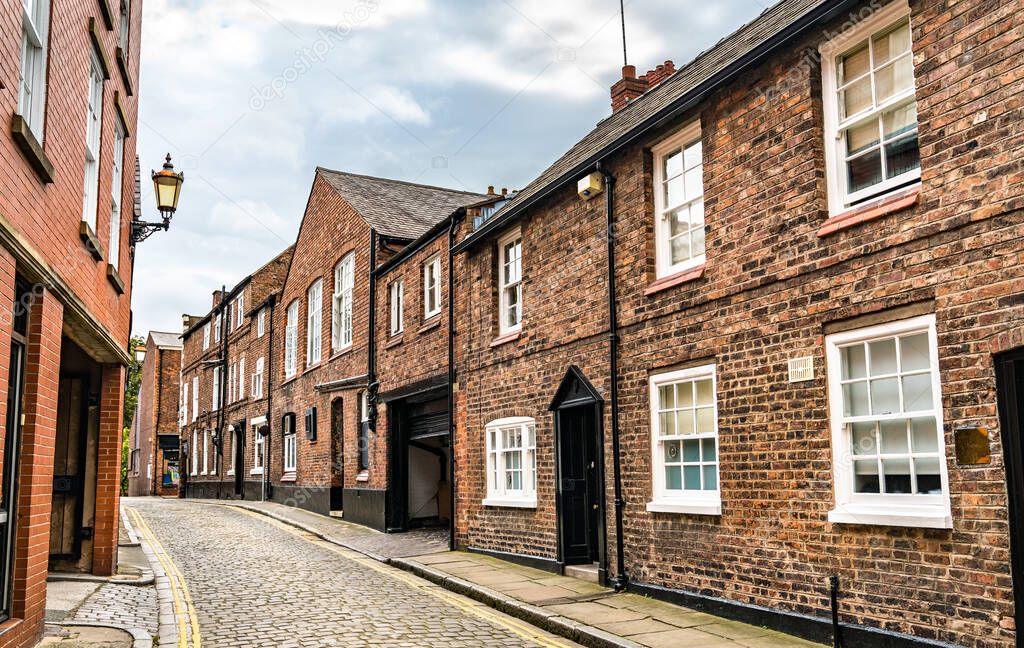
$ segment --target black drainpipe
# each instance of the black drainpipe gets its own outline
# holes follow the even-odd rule
[[[369,437],[376,437],[377,412],[376,403],[378,385],[377,381],[375,357],[376,349],[375,331],[376,313],[376,255],[378,244],[378,234],[375,229],[371,229],[369,257],[369,302],[367,356],[367,389],[368,421]],[[387,514],[385,509],[385,519]]]
[[[221,319],[221,338],[220,378],[218,386],[218,400],[217,425],[214,433],[215,459],[215,474],[217,481],[217,499],[221,499],[221,490],[222,486],[221,471],[223,460],[222,452],[223,442],[222,433],[224,425],[225,404],[227,389],[228,342],[227,338],[228,328],[228,312],[225,306],[226,286],[222,286],[219,308]]]
[[[617,573],[613,580],[613,585],[616,591],[624,590],[628,583],[625,566],[623,530],[623,514],[624,502],[622,489],[618,388],[618,349],[619,343],[616,301],[614,207],[614,195],[615,177],[604,169],[602,163],[598,162],[595,169],[603,175],[605,190],[607,261],[608,309],[609,325],[609,359],[611,415],[616,543]]]
[[[276,303],[276,295],[271,295],[268,302],[269,310],[268,317],[269,321],[268,358],[266,377],[267,400],[266,419],[266,428],[267,432],[264,438],[264,453],[261,496],[261,501],[266,501],[269,490],[271,463],[270,458],[272,401],[273,387],[273,358],[275,354],[274,349],[274,307]],[[256,429],[253,441],[255,445],[255,435],[259,433]],[[244,500],[244,475],[243,477],[243,496]],[[248,421],[244,423],[248,428]],[[243,437],[246,431],[242,431]]]
[[[454,350],[455,327],[454,316],[455,312],[454,279],[454,264],[455,256],[453,250],[455,242],[457,228],[465,215],[465,209],[461,208],[451,216],[448,237],[448,269],[447,273],[448,293],[448,399],[449,458],[448,465],[448,473],[450,507],[449,536],[449,550],[456,550],[455,515],[456,500],[455,493],[455,435],[454,400],[454,385],[456,377]]]

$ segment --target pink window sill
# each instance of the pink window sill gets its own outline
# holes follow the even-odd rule
[[[645,296],[649,296],[659,292],[703,277],[706,267],[706,263],[701,265],[678,273],[661,278],[649,285],[644,292]]]

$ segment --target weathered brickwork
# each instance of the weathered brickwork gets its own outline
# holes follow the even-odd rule
[[[814,29],[789,46],[789,54],[760,65],[705,99],[697,109],[609,159],[606,167],[617,179],[614,191],[620,349],[620,418],[625,508],[625,571],[631,580],[788,611],[828,616],[828,576],[840,576],[842,620],[934,640],[981,647],[1014,645],[1005,476],[1002,467],[992,354],[1017,346],[1024,316],[1018,296],[1024,287],[1021,180],[1024,23],[1014,2],[947,3],[919,0],[910,3],[922,162],[920,197],[913,205],[863,224],[820,236],[828,217],[820,67],[813,56],[826,31]],[[547,407],[567,366],[574,363],[608,399],[606,245],[603,199],[583,203],[567,185],[523,217],[524,317],[520,339],[496,347],[496,246],[492,241],[470,249],[456,274],[459,389],[457,534],[461,545],[554,558],[556,554],[552,419]],[[831,524],[827,514],[834,506],[832,448],[823,339],[832,326],[862,318],[898,319],[902,313],[933,313],[936,318],[946,454],[953,522],[951,530]],[[650,512],[652,468],[649,381],[652,372],[710,362],[716,364],[722,506],[720,517]],[[702,277],[655,292],[652,146],[698,117],[702,125],[707,253]],[[537,419],[537,509],[486,507],[484,425],[513,414]],[[993,462],[987,467],[959,467],[953,456],[953,430],[962,424],[990,429]],[[786,361],[813,356],[814,380],[790,384]],[[615,572],[612,494],[606,493],[610,571]],[[605,473],[613,474],[608,446]],[[774,88],[768,97],[751,89]],[[836,33],[845,17],[826,29]],[[611,423],[605,406],[606,441]]]

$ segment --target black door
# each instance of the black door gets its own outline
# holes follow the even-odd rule
[[[236,496],[244,499],[244,485],[245,447],[246,425],[243,420],[235,425],[234,437],[232,440],[232,448],[234,455],[233,464],[235,469],[234,480],[234,490]]]
[[[592,563],[598,560],[598,531],[600,519],[598,456],[597,447],[598,435],[595,406],[587,405],[557,411],[557,446],[558,456],[561,546],[563,563],[567,565]]]
[[[1011,531],[1012,570],[1016,612],[1016,626],[1024,629],[1024,349],[996,356],[997,392],[1004,457],[1008,484],[1009,516]],[[1016,646],[1024,648],[1024,632],[1018,632]]]

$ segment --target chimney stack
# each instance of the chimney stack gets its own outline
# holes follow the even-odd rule
[[[611,87],[611,97],[612,113],[617,112],[627,106],[630,102],[661,83],[676,71],[674,64],[671,60],[666,60],[663,64],[659,65],[637,79],[635,66],[627,65],[622,68],[622,78]]]

